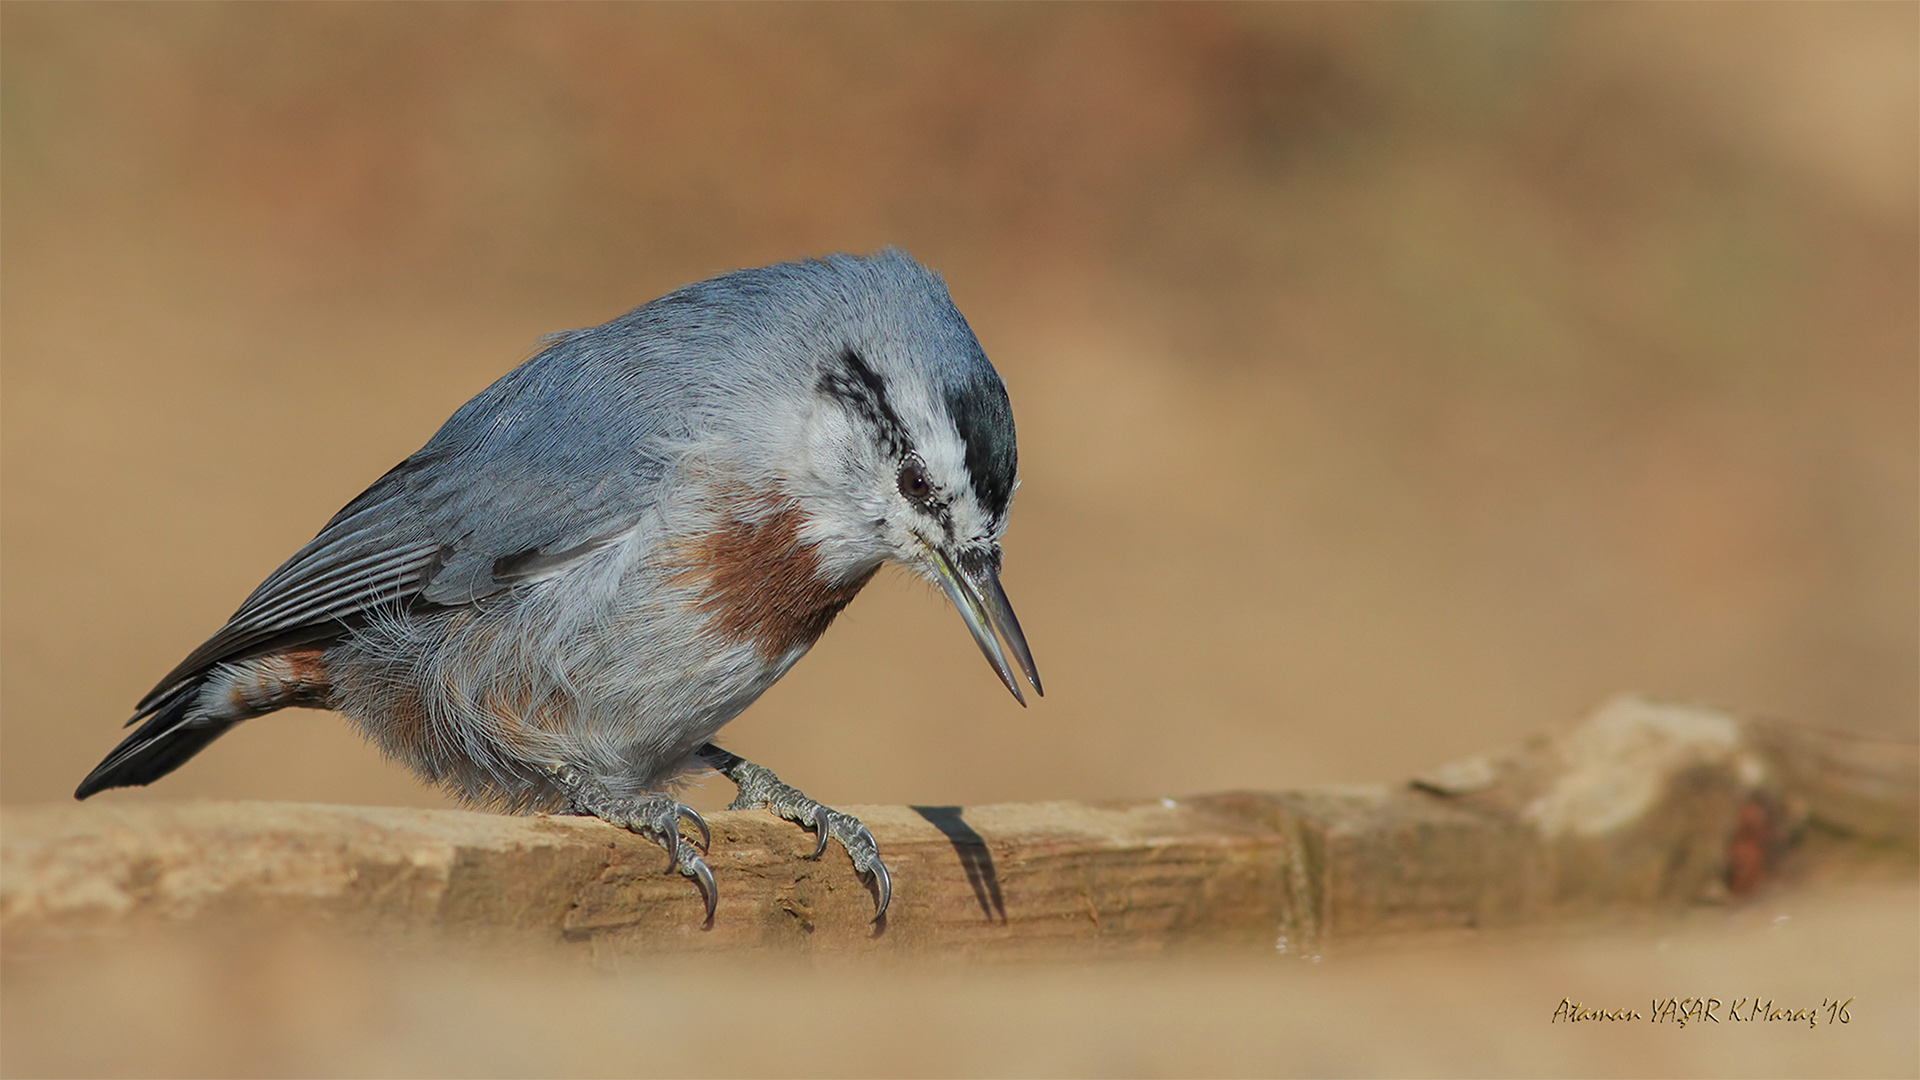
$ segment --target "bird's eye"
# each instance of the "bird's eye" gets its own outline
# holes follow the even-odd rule
[[[932,486],[922,465],[914,461],[910,461],[903,465],[898,475],[898,486],[902,494],[916,501],[923,501],[932,494]]]

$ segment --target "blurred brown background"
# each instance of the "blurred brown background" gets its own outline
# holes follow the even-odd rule
[[[1911,731],[1916,717],[1916,16],[1912,5],[872,7],[17,5],[4,9],[4,799],[59,800],[117,739],[131,704],[329,516],[552,330],[598,323],[686,281],[742,265],[897,243],[941,270],[1012,390],[1024,480],[1008,541],[1008,579],[1051,693],[1030,711],[1015,707],[932,590],[884,575],[794,674],[728,730],[729,743],[829,801],[942,803],[1142,795],[1399,777],[1635,690],[1868,731]],[[145,797],[228,796],[434,805],[440,801],[329,716],[289,711],[238,730]]]
[[[742,265],[897,243],[941,271],[1012,390],[1025,480],[1007,542],[1007,576],[1050,692],[1029,711],[1010,702],[937,594],[884,574],[795,672],[727,731],[729,744],[828,802],[977,803],[1393,779],[1578,714],[1625,688],[1872,733],[1911,733],[1919,707],[1918,18],[1913,4],[1166,6],[8,5],[0,9],[3,320],[0,798],[58,801],[115,742],[132,703],[344,503],[552,330],[598,323],[682,283]],[[1911,891],[1841,912],[1784,951],[1716,937],[1665,967],[1640,945],[1532,953],[1532,983],[1500,983],[1507,959],[1477,959],[1482,998],[1447,982],[1455,960],[1359,973],[1353,1011],[1433,1008],[1435,1052],[1389,1057],[1375,1026],[1322,1026],[1285,1071],[1905,1072],[1913,1061]],[[1770,1056],[1772,1044],[1515,1043],[1477,1024],[1479,1003],[1549,1014],[1561,986],[1686,996],[1735,954],[1771,958],[1751,975],[1820,971],[1879,990],[1879,1033]],[[104,798],[230,797],[442,805],[330,715],[290,711],[246,726],[154,789]],[[1081,1039],[1082,1057],[942,1058],[978,1072],[1280,1071],[1279,1057],[1200,1058],[1141,1034],[1157,1021],[1206,1035],[1265,994],[1310,1013],[1329,984],[1217,982],[1154,1013],[1154,972],[1105,1027],[1042,1026]],[[209,1020],[242,1047],[169,1059],[132,1057],[134,1071],[463,1071],[415,1044],[345,1064]],[[279,986],[290,1022],[322,1024],[301,988],[380,981],[295,952],[234,983],[213,953],[134,961],[114,985],[172,987],[180,964],[208,963],[210,986]],[[885,996],[994,1025],[1100,986],[906,986]],[[10,990],[16,1015],[77,1021],[104,983],[71,973]],[[13,1067],[65,1070],[102,1039],[34,1022],[48,1056]],[[625,1050],[608,1059],[488,1058],[474,1069],[633,1071]],[[929,1073],[932,1040],[820,1068]],[[457,1011],[426,1027],[442,1048],[488,1044]],[[802,1067],[778,1055],[735,1060],[739,1072]],[[671,1001],[642,996],[629,1019],[670,1015]]]

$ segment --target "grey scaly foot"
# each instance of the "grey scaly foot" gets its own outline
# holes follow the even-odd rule
[[[819,840],[812,858],[818,858],[824,851],[830,837],[841,842],[857,871],[871,880],[876,891],[876,910],[873,921],[877,923],[883,919],[891,898],[890,875],[879,855],[877,844],[869,830],[856,818],[824,806],[784,782],[770,770],[708,743],[697,752],[701,759],[737,785],[738,793],[727,809],[766,809],[785,819],[814,829]]]
[[[702,891],[706,909],[705,927],[712,927],[717,904],[717,891],[714,878],[701,853],[711,849],[710,827],[695,810],[668,796],[656,794],[627,797],[613,795],[605,785],[565,765],[553,770],[554,779],[567,794],[569,813],[597,817],[660,843],[669,856],[668,868],[695,880]],[[679,831],[679,822],[684,819],[694,824],[702,842],[697,850]]]

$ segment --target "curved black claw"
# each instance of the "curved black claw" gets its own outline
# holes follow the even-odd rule
[[[702,891],[705,904],[705,918],[703,929],[710,929],[714,921],[717,905],[717,887],[712,873],[705,861],[696,854],[682,871],[695,879]]]
[[[686,873],[685,860],[678,848],[682,839],[679,829],[679,822],[683,819],[691,820],[699,829],[703,842],[702,851],[709,850],[711,834],[705,821],[691,808],[677,802],[670,801],[646,824],[669,855],[668,871],[679,870]]]
[[[711,833],[708,825],[700,814],[688,806],[681,804],[678,808],[679,818],[692,822],[699,832],[701,837],[701,843],[700,847],[703,854],[711,851]]]
[[[814,816],[813,826],[817,834],[817,844],[816,849],[809,858],[818,860],[825,851],[831,836],[829,826],[830,812],[824,805],[816,805]]]
[[[877,925],[883,921],[890,902],[891,892],[890,874],[876,853],[872,862],[871,873],[877,892],[876,912],[871,921]]]

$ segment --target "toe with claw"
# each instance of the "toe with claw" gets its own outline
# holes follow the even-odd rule
[[[831,837],[845,847],[857,872],[869,880],[875,891],[876,909],[873,922],[883,921],[891,896],[891,877],[878,853],[878,846],[869,830],[855,817],[834,811],[780,780],[772,771],[711,745],[702,749],[700,756],[738,786],[738,793],[728,809],[766,809],[787,820],[812,828],[818,837],[812,859],[823,855]]]
[[[669,856],[668,868],[694,880],[701,891],[705,907],[704,928],[712,928],[717,906],[717,888],[713,875],[702,854],[711,850],[711,830],[699,813],[669,796],[654,794],[632,797],[615,796],[604,785],[566,766],[555,770],[553,776],[566,795],[569,812],[597,817],[658,842]],[[681,834],[679,825],[683,820],[692,823],[701,838],[698,848]]]
[[[703,851],[710,850],[711,834],[705,822],[689,807],[675,803],[658,817],[637,827],[631,823],[628,827],[656,839],[666,849],[670,860],[667,868],[695,880],[701,890],[705,904],[705,927],[710,928],[714,920],[717,904],[717,887],[710,868],[702,856]],[[703,843],[698,848],[679,833],[678,826],[681,819],[690,820],[697,826]]]
[[[884,918],[891,896],[891,876],[879,855],[877,843],[865,825],[852,816],[819,806],[820,813],[815,816],[816,828],[824,825],[815,858],[823,851],[829,834],[845,848],[856,870],[870,880],[875,890],[876,910],[872,921],[878,923]]]

